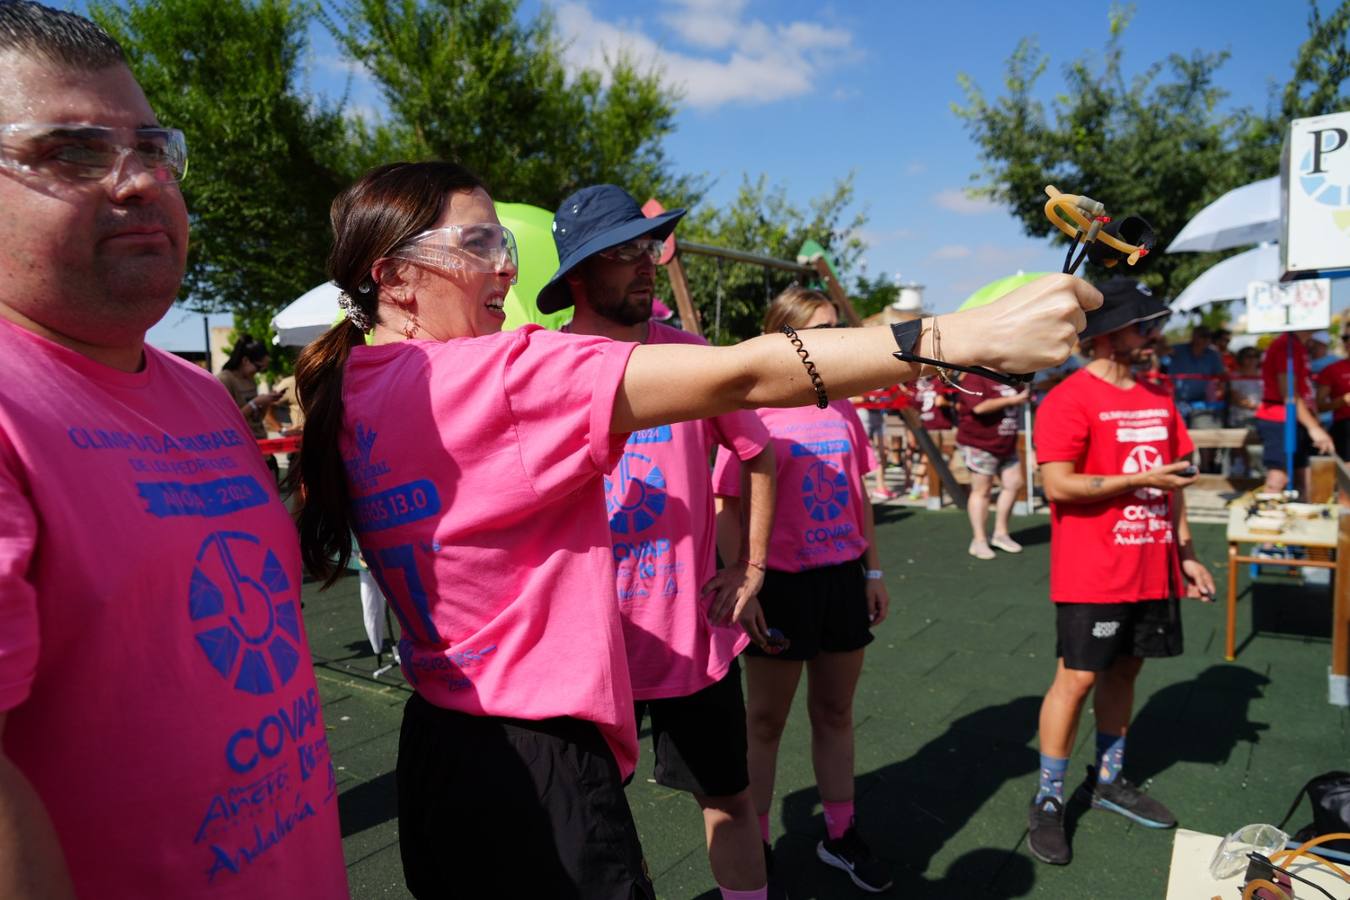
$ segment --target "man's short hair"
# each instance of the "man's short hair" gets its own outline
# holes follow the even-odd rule
[[[127,65],[127,59],[119,43],[94,22],[72,13],[55,9],[27,0],[0,0],[0,52],[15,51],[25,56],[79,71],[97,71],[117,65]]]
[[[1212,332],[1208,326],[1198,325],[1192,331],[1191,336],[1192,340],[1199,338],[1212,339]]]

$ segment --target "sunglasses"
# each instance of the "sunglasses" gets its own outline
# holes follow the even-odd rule
[[[645,256],[649,257],[653,264],[658,264],[663,251],[664,241],[652,238],[638,238],[598,252],[596,255],[608,260],[625,263],[631,263]]]
[[[842,321],[838,321],[834,323],[824,323],[812,326],[808,330],[837,328],[845,328],[849,327],[849,323]]]
[[[83,124],[12,123],[0,126],[0,167],[31,174],[47,175],[66,182],[99,181],[119,168],[127,157],[134,156],[141,167],[148,171],[158,184],[171,184],[181,181],[187,170],[187,149],[184,135],[180,130],[155,127],[132,129]]]
[[[1136,322],[1135,326],[1138,334],[1145,338],[1157,336],[1163,332],[1168,316],[1163,316],[1157,318]]]

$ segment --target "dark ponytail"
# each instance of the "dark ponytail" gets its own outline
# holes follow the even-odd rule
[[[344,416],[342,393],[344,370],[352,348],[365,342],[363,330],[346,318],[302,351],[296,363],[296,390],[306,417],[298,468],[300,477],[298,524],[305,568],[328,587],[337,580],[350,562],[353,525],[347,480],[339,445]],[[485,188],[478,178],[459,165],[446,162],[395,163],[372,170],[333,200],[331,213],[334,241],[328,262],[329,276],[371,324],[378,321],[379,287],[370,276],[374,263],[437,222],[448,194]]]

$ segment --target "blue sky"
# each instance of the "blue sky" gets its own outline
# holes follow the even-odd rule
[[[979,285],[1018,270],[1055,270],[1063,254],[1044,241],[1025,237],[1016,221],[998,207],[971,200],[963,192],[979,165],[975,147],[950,105],[965,100],[956,78],[964,71],[992,97],[1001,93],[1005,61],[1022,35],[1035,36],[1051,60],[1040,90],[1047,100],[1062,87],[1061,68],[1082,52],[1099,53],[1107,38],[1110,4],[1100,0],[918,3],[905,0],[818,4],[794,0],[675,0],[639,5],[608,0],[549,1],[569,47],[571,65],[591,65],[622,48],[657,67],[686,94],[666,148],[676,169],[710,175],[715,183],[705,203],[727,202],[746,173],[783,184],[798,204],[828,191],[835,180],[854,171],[858,203],[869,212],[867,272],[898,274],[925,285],[928,306],[948,310]],[[1234,105],[1266,108],[1271,88],[1288,80],[1295,51],[1306,35],[1306,5],[1300,0],[1170,2],[1140,0],[1124,41],[1127,70],[1135,72],[1171,53],[1228,50],[1231,56],[1218,77]],[[344,94],[357,110],[379,112],[380,96],[361,71],[343,63],[330,38],[317,24],[312,30],[303,82],[309,91],[333,100]],[[539,0],[526,0],[521,14],[531,15],[541,7]]]

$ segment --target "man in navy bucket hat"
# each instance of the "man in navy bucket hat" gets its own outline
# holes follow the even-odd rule
[[[560,261],[559,269],[537,295],[537,305],[541,312],[552,313],[574,304],[567,277],[580,263],[602,251],[607,251],[641,238],[663,241],[672,234],[679,221],[686,213],[685,209],[672,210],[650,218],[646,217],[635,199],[619,186],[604,184],[584,188],[567,197],[556,212],[553,224],[553,233]]]
[[[693,796],[703,813],[710,866],[724,898],[760,900],[768,896],[766,858],[749,786],[745,705],[737,656],[751,639],[763,645],[770,639],[757,596],[763,582],[772,518],[776,465],[768,431],[753,411],[737,410],[718,416],[635,432],[604,484],[615,560],[615,599],[620,609],[638,724],[650,719],[656,782]],[[664,242],[685,212],[677,210],[648,219],[628,192],[609,184],[582,189],[564,201],[554,220],[554,236],[562,264],[537,298],[544,312],[575,306],[568,331],[626,342],[707,344],[702,338],[653,320],[655,273]],[[717,571],[714,498],[708,459],[719,444],[742,460],[742,490],[749,516],[745,545]]]

